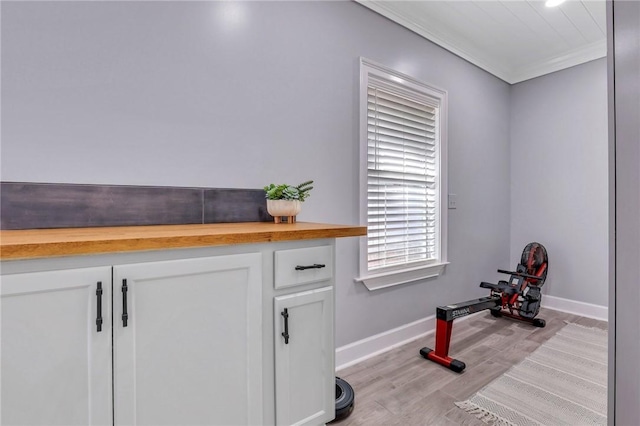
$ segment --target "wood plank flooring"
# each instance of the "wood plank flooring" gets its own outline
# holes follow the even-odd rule
[[[355,408],[351,415],[345,419],[330,424],[338,426],[365,425],[369,426],[456,425],[487,426],[483,422],[455,406],[454,402],[466,399],[522,360],[551,337],[568,322],[607,329],[607,322],[542,308],[538,317],[546,320],[546,328],[537,328],[527,324],[504,318],[493,318],[488,311],[472,318],[454,323],[449,355],[464,362],[467,368],[460,374],[420,357],[419,350],[423,347],[435,348],[435,335],[412,342],[338,372],[337,376],[347,381],[355,390]]]

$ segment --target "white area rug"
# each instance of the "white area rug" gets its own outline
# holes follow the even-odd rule
[[[523,361],[489,384],[466,401],[456,403],[456,405],[487,423],[495,425],[607,425],[607,331],[580,326],[575,324],[567,324],[558,333],[537,349]]]

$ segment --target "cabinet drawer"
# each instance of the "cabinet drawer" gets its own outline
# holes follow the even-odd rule
[[[280,250],[275,252],[275,263],[274,267],[275,275],[274,285],[276,289],[327,280],[332,278],[334,269],[333,260],[333,246],[321,246],[315,247],[285,250]]]

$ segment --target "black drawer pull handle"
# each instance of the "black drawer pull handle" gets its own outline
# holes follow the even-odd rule
[[[314,265],[309,265],[303,266],[299,265],[295,267],[295,270],[299,270],[316,269],[320,269],[326,267],[326,265],[324,264],[312,264]]]
[[[282,313],[281,311],[281,314],[284,318],[284,332],[281,333],[285,340],[285,344],[289,344],[289,337],[290,339],[288,328],[288,320],[289,316],[287,307],[286,309],[285,307]]]
[[[128,323],[127,302],[127,294],[128,288],[126,279],[123,279],[122,289],[122,293],[123,309],[122,317],[123,327],[127,327]]]
[[[102,330],[103,319],[102,316],[102,297],[103,291],[102,286],[102,282],[97,282],[97,288],[96,292],[97,300],[97,315],[96,320],[97,332],[101,332]]]

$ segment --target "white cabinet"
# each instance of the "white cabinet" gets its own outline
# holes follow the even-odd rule
[[[1,310],[1,398],[0,403],[1,421],[2,425],[112,425],[111,358],[111,267],[92,268],[28,273],[2,276],[0,282]]]
[[[275,351],[276,425],[321,425],[333,419],[335,415],[335,376],[333,267],[334,263],[333,245],[323,246],[298,248],[275,251],[274,256],[275,272],[274,285],[275,289],[285,289],[274,298]],[[311,289],[300,291],[303,285]]]
[[[275,298],[275,336],[276,424],[281,425],[320,425],[332,420],[335,415],[335,386],[333,312],[333,289],[329,286],[318,289],[302,292]]]
[[[1,293],[1,374],[0,418],[2,425],[258,425],[321,425],[333,419],[335,411],[334,332],[334,239],[236,245],[209,248],[53,258],[2,262]],[[98,305],[101,307],[102,331],[97,331]],[[285,311],[287,315],[288,343],[284,341]],[[98,281],[103,294],[98,304]]]
[[[114,267],[114,353],[115,425],[262,425],[262,255],[254,253],[204,258],[146,263]]]

